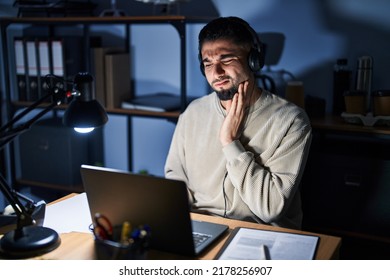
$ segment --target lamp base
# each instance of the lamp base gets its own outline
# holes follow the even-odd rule
[[[9,215],[1,215],[0,213],[0,235],[11,231],[16,229],[17,227],[17,223],[18,219],[17,215],[13,214]],[[44,221],[46,205],[44,201],[40,201],[34,205],[34,209],[31,215],[32,219],[36,221],[35,225],[38,226],[42,226]]]
[[[47,253],[55,249],[60,245],[61,241],[59,236],[57,232],[49,228],[38,226],[27,226],[22,228],[11,231],[4,235],[0,240],[0,252],[4,257],[9,258],[18,259],[25,258],[29,258]]]

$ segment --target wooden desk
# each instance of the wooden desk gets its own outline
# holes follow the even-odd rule
[[[237,227],[245,227],[286,232],[297,233],[312,234],[320,236],[320,240],[315,259],[337,259],[340,245],[341,245],[341,238],[327,235],[282,228],[241,221],[206,215],[191,213],[193,219],[229,225],[229,233],[226,234],[213,245],[204,253],[198,259],[208,260],[213,259],[219,251],[228,237],[231,230]],[[93,234],[72,232],[61,234],[61,243],[60,247],[53,251],[35,259],[76,259],[80,260],[85,259],[95,259]],[[149,255],[149,259],[187,259],[189,258],[164,252],[150,250]],[[62,198],[66,199],[74,195],[73,194]]]

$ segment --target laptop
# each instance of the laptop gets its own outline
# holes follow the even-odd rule
[[[187,189],[184,182],[154,176],[138,174],[110,168],[81,165],[81,175],[89,206],[92,221],[96,212],[108,217],[113,225],[119,225],[128,220],[133,226],[148,224],[151,229],[151,249],[159,250],[182,255],[195,256],[201,253],[228,229],[227,225],[191,220]]]

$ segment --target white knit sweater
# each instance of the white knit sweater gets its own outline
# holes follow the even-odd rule
[[[300,228],[302,220],[302,214],[299,190],[299,185],[307,158],[311,139],[311,127],[308,117],[302,109],[264,90],[260,97],[250,110],[240,139],[235,141],[223,148],[219,140],[219,132],[226,113],[221,105],[217,95],[213,93],[193,101],[181,115],[178,121],[165,166],[165,174],[167,178],[182,180],[187,184],[190,196],[190,201],[194,211],[202,212],[244,220],[291,228]]]

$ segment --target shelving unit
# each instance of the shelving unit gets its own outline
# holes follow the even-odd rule
[[[90,44],[89,39],[91,35],[91,26],[102,25],[122,25],[126,28],[124,37],[126,50],[130,50],[130,26],[134,24],[170,24],[177,30],[180,41],[180,90],[181,110],[176,112],[155,112],[135,110],[121,109],[120,108],[107,110],[107,114],[121,115],[126,117],[128,125],[129,153],[128,157],[129,161],[129,169],[132,169],[131,119],[135,116],[149,118],[158,118],[169,119],[175,121],[178,117],[181,111],[185,109],[187,103],[186,60],[186,28],[187,24],[205,23],[212,19],[208,17],[165,16],[126,16],[122,17],[75,17],[53,18],[0,18],[0,29],[2,41],[2,48],[4,61],[3,66],[5,95],[7,112],[7,118],[11,119],[16,108],[26,107],[30,104],[27,102],[20,102],[14,99],[15,95],[11,90],[12,73],[8,70],[14,58],[9,56],[9,48],[10,44],[8,34],[8,29],[13,25],[25,26],[48,27],[51,33],[58,27],[65,26],[69,27],[74,26],[82,30],[83,38],[84,54],[83,56],[87,71],[91,71],[90,50]],[[28,182],[31,184],[48,188],[59,189],[64,189],[60,186],[50,186],[33,182]],[[11,154],[11,167],[12,180],[15,180],[14,169],[14,158]],[[81,186],[74,188],[73,191],[82,190]],[[60,110],[66,108],[63,106],[59,106]],[[20,184],[26,182],[16,182]]]

